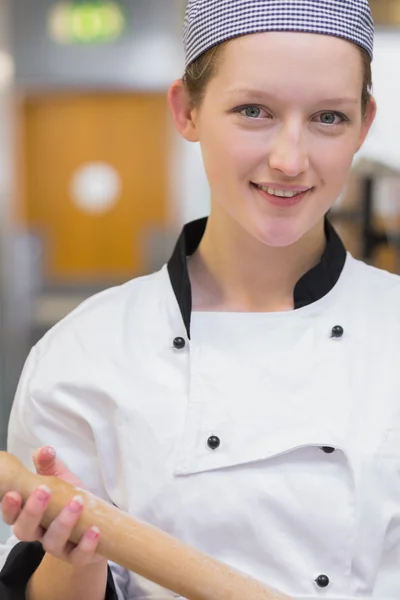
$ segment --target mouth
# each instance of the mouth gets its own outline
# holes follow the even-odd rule
[[[275,206],[282,207],[290,207],[298,204],[315,188],[311,188],[299,190],[282,190],[257,184],[251,182],[251,186],[263,196],[268,201]]]

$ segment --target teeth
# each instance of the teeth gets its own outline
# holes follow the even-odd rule
[[[276,190],[272,188],[263,186],[258,186],[260,189],[274,196],[289,198],[292,198],[299,194],[304,192],[300,191],[296,192],[280,190]]]

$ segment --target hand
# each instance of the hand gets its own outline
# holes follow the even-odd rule
[[[2,503],[2,517],[5,523],[13,526],[14,535],[20,540],[29,542],[40,541],[45,551],[54,557],[76,567],[81,567],[105,560],[102,556],[96,554],[100,533],[97,528],[92,528],[85,532],[78,545],[69,542],[69,538],[80,516],[83,507],[81,498],[77,496],[65,506],[57,517],[46,530],[39,525],[50,501],[51,491],[47,486],[42,485],[31,494],[23,506],[21,495],[14,491],[7,493],[4,497]],[[47,446],[39,449],[34,453],[33,458],[37,473],[46,476],[55,476],[75,487],[85,488],[79,479],[56,457],[56,451],[52,448]]]

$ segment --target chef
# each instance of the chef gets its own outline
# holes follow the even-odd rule
[[[371,91],[373,24],[367,0],[191,0],[187,8],[184,33],[186,57],[186,75],[171,85],[168,96],[175,127],[187,141],[200,143],[211,196],[210,217],[186,224],[168,263],[157,273],[138,278],[89,299],[49,332],[30,352],[21,378],[10,418],[8,448],[32,470],[80,483],[105,500],[292,597],[303,600],[397,600],[400,596],[400,277],[361,263],[348,253],[326,216],[344,188],[354,157],[367,136],[377,110]],[[3,519],[14,526],[14,535],[2,549],[1,600],[166,600],[177,596],[96,555],[101,532],[91,529],[76,547],[66,542],[81,509],[77,497],[45,531],[38,527],[50,495],[45,486],[34,493],[23,507],[16,491],[3,498]]]

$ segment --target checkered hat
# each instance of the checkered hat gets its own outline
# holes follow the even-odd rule
[[[367,50],[372,60],[374,39],[374,25],[368,0],[189,0],[187,7],[184,28],[184,41],[187,66],[211,47],[235,37],[259,32],[286,31],[305,32],[330,35],[346,39]]]

